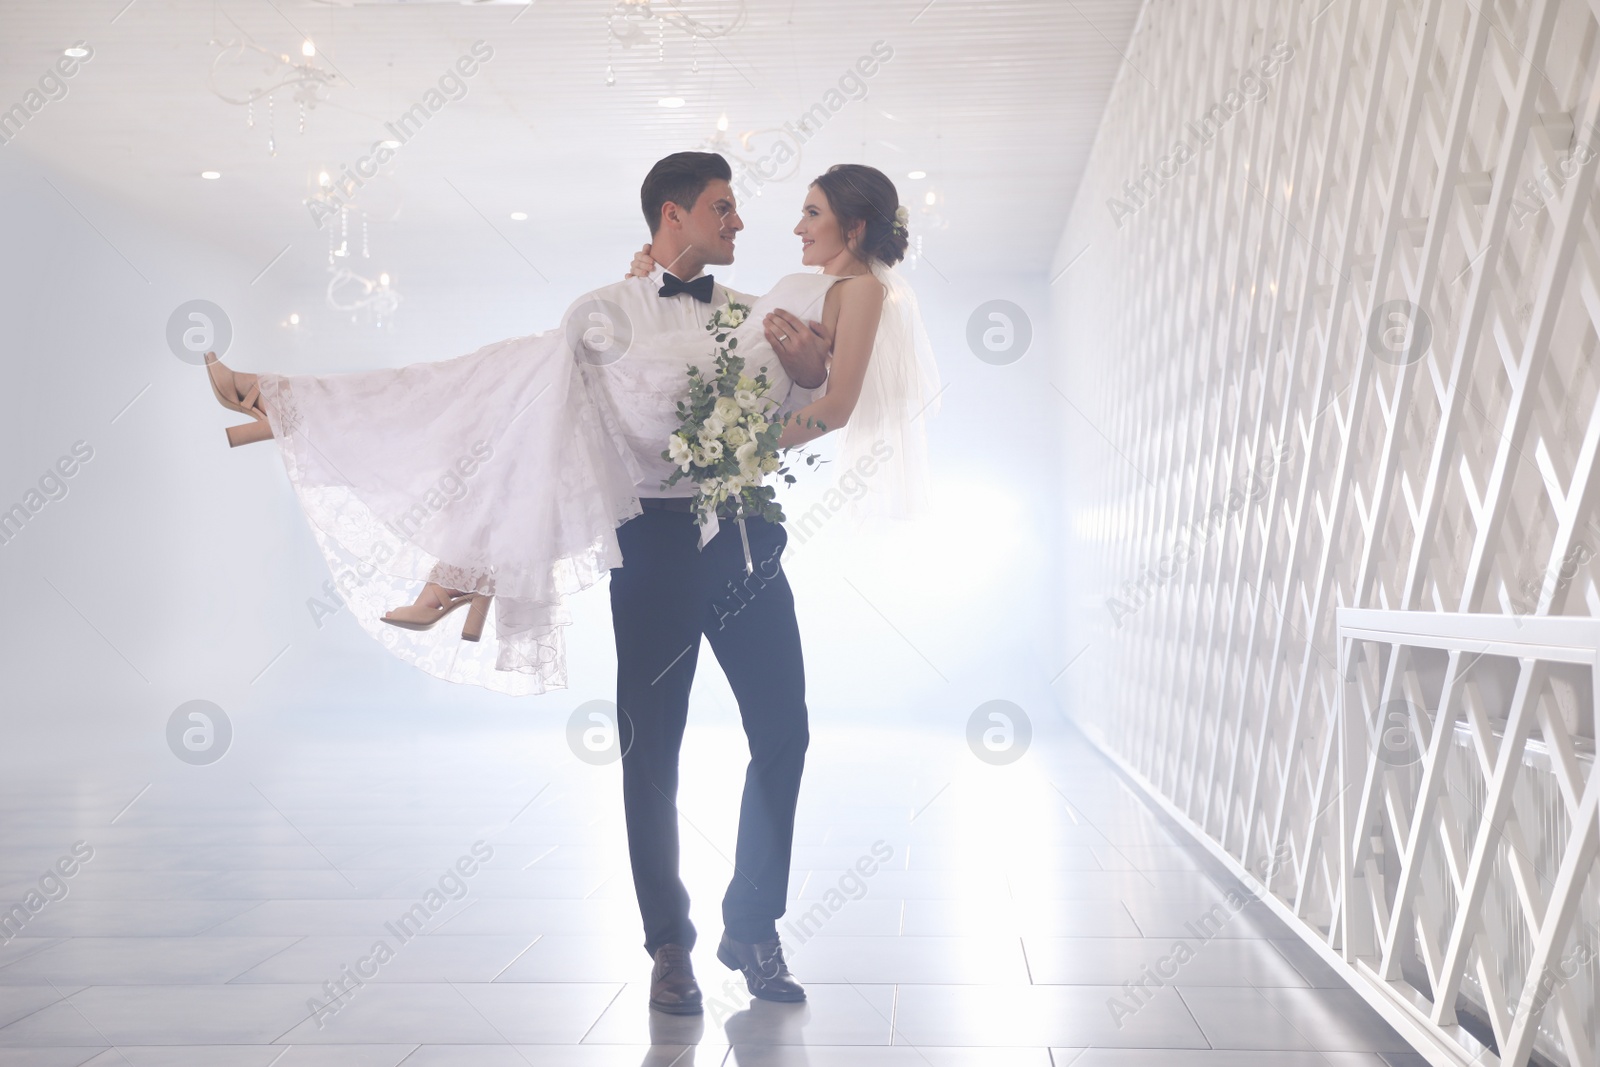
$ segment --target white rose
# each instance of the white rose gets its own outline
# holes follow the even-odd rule
[[[732,446],[737,447],[750,440],[750,436],[746,430],[739,426],[735,426],[728,430],[724,437],[725,442]]]
[[[777,471],[781,464],[777,456],[769,456],[761,462],[760,467],[763,472],[769,473]]]
[[[754,409],[758,402],[758,398],[754,392],[747,389],[741,388],[735,391],[735,400],[741,409],[748,411]]]
[[[736,384],[738,390],[754,391],[757,387],[758,383],[753,379],[746,375],[741,375]]]
[[[720,437],[726,428],[724,421],[713,415],[704,422],[698,435],[699,440],[703,443]]]
[[[721,458],[723,453],[723,443],[719,440],[714,439],[704,444],[703,450],[709,461],[713,462]]]
[[[720,419],[726,424],[734,423],[742,416],[743,412],[740,406],[733,397],[720,397],[715,401],[714,416]]]
[[[737,447],[735,454],[742,471],[753,468],[756,458],[757,442],[749,441]]]

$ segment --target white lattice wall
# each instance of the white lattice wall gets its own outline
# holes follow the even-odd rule
[[[1077,722],[1331,959],[1435,1063],[1600,1065],[1599,776],[1593,776],[1600,525],[1595,468],[1600,307],[1600,0],[1150,0],[1132,41],[1057,259],[1055,289],[1066,354],[1056,378],[1069,435],[1072,632],[1059,685]]]

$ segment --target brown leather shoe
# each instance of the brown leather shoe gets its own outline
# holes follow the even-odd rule
[[[649,1004],[651,1008],[666,1013],[683,1015],[703,1013],[702,994],[693,973],[689,950],[681,945],[669,943],[661,946],[655,953],[651,981]]]
[[[759,999],[780,1002],[797,1002],[806,1000],[805,989],[790,973],[784,960],[780,942],[776,940],[751,944],[734,941],[724,932],[717,950],[717,958],[731,969],[739,970],[744,974],[749,992]]]

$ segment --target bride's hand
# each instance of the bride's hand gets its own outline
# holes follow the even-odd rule
[[[640,252],[636,253],[632,261],[630,273],[624,277],[648,277],[656,267],[656,263],[651,254],[651,245],[647,243],[642,248]]]

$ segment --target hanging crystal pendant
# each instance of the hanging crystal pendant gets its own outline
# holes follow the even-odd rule
[[[269,96],[269,125],[268,148],[270,155],[275,156],[276,152],[275,129],[275,101],[273,97]]]
[[[255,124],[253,114],[253,99],[247,105],[247,128],[254,128]]]
[[[368,222],[367,217],[364,212],[362,215],[362,258],[366,259],[370,257],[368,234]]]
[[[299,128],[298,132],[303,135],[305,131],[306,119],[306,107],[305,103],[302,99],[299,103]]]
[[[605,85],[610,86],[614,86],[616,82],[614,71],[612,66],[608,64],[606,71]]]

